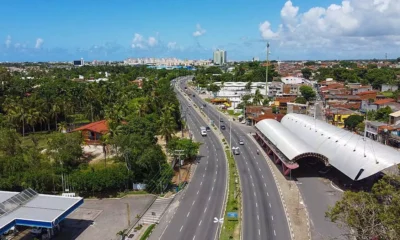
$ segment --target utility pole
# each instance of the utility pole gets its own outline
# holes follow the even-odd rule
[[[265,95],[267,95],[268,78],[269,58],[269,48],[270,46],[268,41],[267,44],[267,54],[266,58],[267,56],[266,61],[266,86]]]
[[[181,165],[181,156],[184,155],[183,151],[185,150],[175,150],[175,155],[179,156],[178,157],[178,162],[179,160],[178,167],[178,182],[180,185],[181,181],[181,174],[180,172],[182,171],[180,171],[182,163]]]
[[[230,140],[229,144],[231,149],[230,150],[230,154],[232,158],[232,152],[231,137],[231,130],[232,132],[231,125],[231,121],[229,118],[229,122],[230,134],[230,138],[229,142]]]

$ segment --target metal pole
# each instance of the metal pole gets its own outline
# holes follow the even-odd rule
[[[230,136],[230,144],[229,142],[230,148],[232,148],[231,141],[231,130],[232,132],[231,125],[231,120],[229,120]],[[230,151],[230,155],[232,156],[232,151]]]
[[[268,84],[268,69],[269,65],[268,67],[269,55],[269,42],[267,42],[267,51],[266,66],[266,88]],[[266,89],[266,94],[267,92],[267,87]]]

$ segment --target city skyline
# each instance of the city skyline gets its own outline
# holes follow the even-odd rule
[[[341,2],[337,0],[305,1],[258,1],[250,3],[241,0],[215,2],[207,0],[194,8],[192,4],[179,0],[172,2],[154,1],[150,4],[146,2],[121,1],[118,5],[103,1],[87,2],[70,1],[53,3],[41,0],[33,2],[17,1],[8,3],[0,10],[3,30],[0,36],[0,61],[70,61],[81,58],[92,60],[122,60],[128,58],[146,58],[212,59],[214,49],[225,49],[229,54],[229,60],[250,60],[254,57],[261,60],[265,59],[266,40],[271,43],[271,59],[290,60],[367,59],[384,59],[386,52],[391,59],[400,57],[400,26],[396,24],[400,19],[397,13],[400,8],[400,0],[375,1],[371,0],[350,0]],[[373,21],[370,16],[375,16]]]

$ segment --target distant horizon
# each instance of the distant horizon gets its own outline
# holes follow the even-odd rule
[[[298,61],[305,59],[316,60],[345,59],[384,59],[387,53],[389,58],[400,57],[400,15],[397,11],[399,1],[353,0],[323,0],[317,1],[303,0],[260,1],[220,0],[221,1],[204,0],[200,3],[180,0],[168,1],[154,0],[150,2],[121,0],[117,5],[107,1],[96,1],[96,5],[90,1],[38,1],[11,1],[0,8],[0,18],[2,33],[0,37],[0,61],[16,62],[65,61],[82,58],[87,59],[102,59],[106,61],[114,61],[131,57],[155,56],[159,58],[172,56],[182,59],[212,59],[214,49],[223,49],[227,51],[227,60],[244,61],[254,58],[266,59],[266,42],[270,43],[271,59],[293,60]]]

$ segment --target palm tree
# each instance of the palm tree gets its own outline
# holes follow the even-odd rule
[[[40,114],[40,112],[35,108],[29,108],[26,115],[26,120],[27,124],[29,124],[32,128],[32,130],[35,134],[35,125],[40,122],[41,122],[43,118],[42,117]]]
[[[175,129],[177,128],[177,125],[174,118],[171,113],[171,107],[173,110],[173,106],[170,106],[166,105],[163,110],[159,123],[160,127],[159,129],[159,133],[162,135],[166,142],[167,143],[168,143],[170,139],[171,139]]]
[[[26,114],[26,104],[24,104],[24,100],[21,101],[20,98],[15,99],[11,99],[7,98],[4,103],[4,110],[6,111],[8,120],[18,125],[22,122],[22,135],[25,136],[25,132]]]
[[[66,133],[67,123],[65,122],[60,122],[59,124],[58,122],[57,129],[58,131],[64,133]]]
[[[259,89],[257,89],[253,97],[253,103],[254,105],[258,105],[262,104],[263,98],[262,94],[261,94]]]

